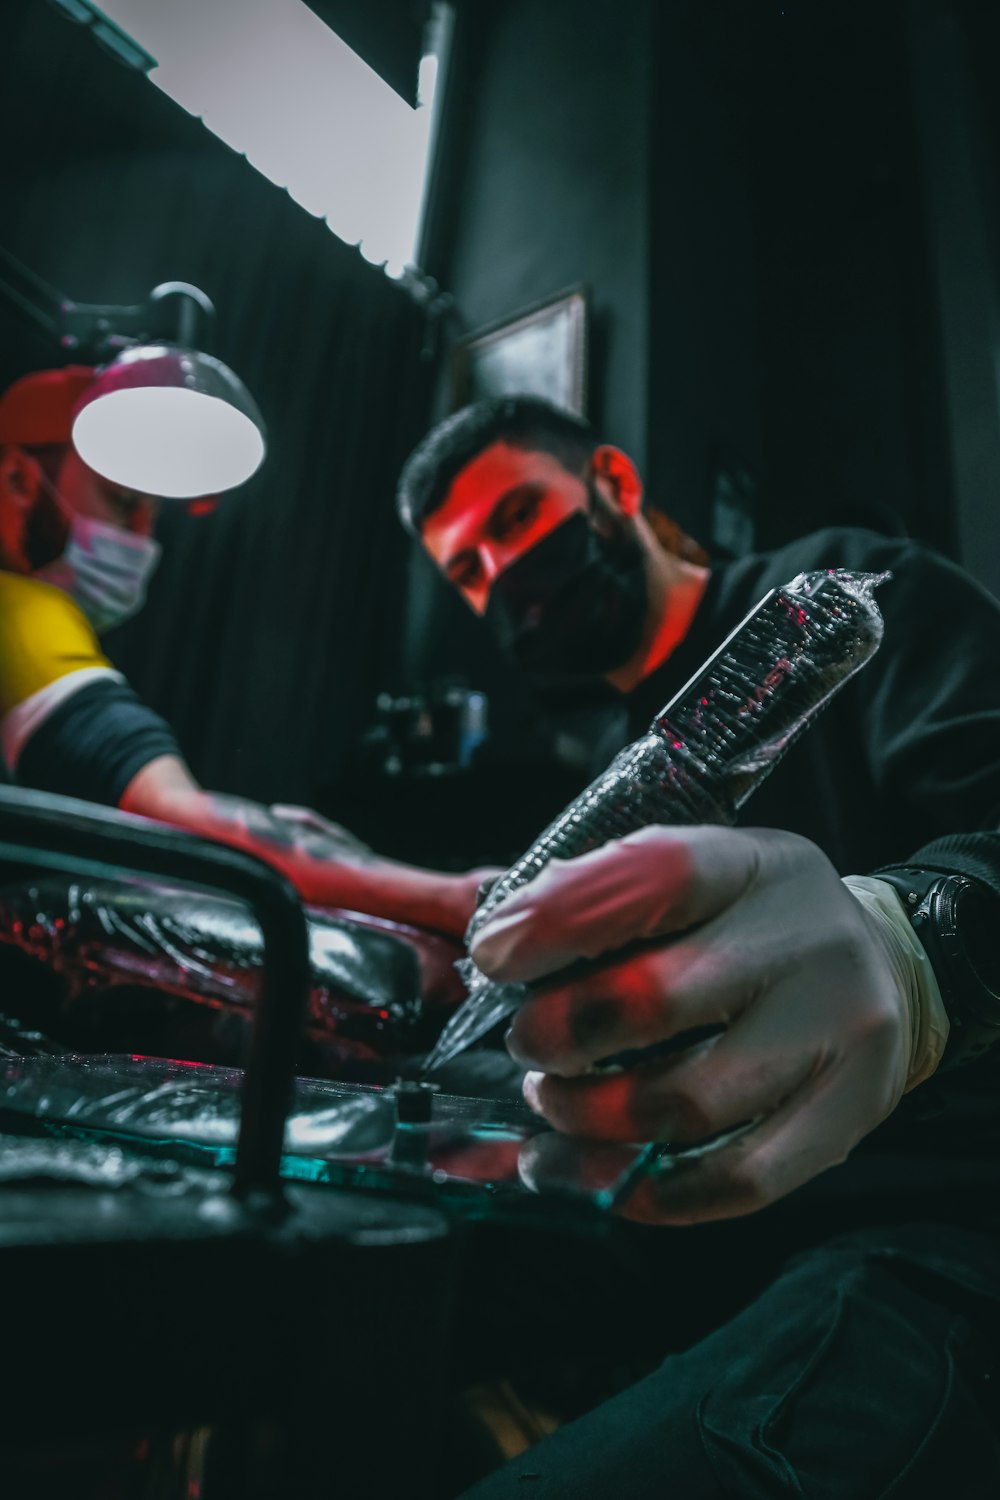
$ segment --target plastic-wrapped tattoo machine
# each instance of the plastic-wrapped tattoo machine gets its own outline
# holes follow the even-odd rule
[[[891,576],[831,570],[801,574],[786,585],[769,592],[653,721],[647,733],[618,753],[606,771],[580,794],[491,888],[474,914],[465,938],[469,943],[507,896],[533,880],[552,858],[570,859],[649,825],[733,824],[737,811],[819,711],[856,671],[870,660],[882,639],[883,621],[873,597],[874,588]],[[425,1072],[442,1065],[481,1037],[524,1001],[526,986],[492,982],[467,958],[460,966],[469,992],[426,1059]]]

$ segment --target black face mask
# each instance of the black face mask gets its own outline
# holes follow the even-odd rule
[[[647,612],[648,599],[643,551],[634,533],[623,524],[607,539],[594,531],[585,513],[578,512],[554,529],[513,564],[498,575],[491,587],[485,618],[505,653],[525,672],[548,676],[595,676],[622,666],[638,648]]]

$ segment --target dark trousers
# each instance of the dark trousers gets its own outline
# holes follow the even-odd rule
[[[569,1425],[465,1492],[468,1500],[701,1500],[794,1497],[826,1500],[998,1500],[1000,1485],[1000,1244],[991,1235],[939,1225],[905,1224],[848,1234],[797,1256],[748,1307],[694,1346],[669,1357],[655,1372]]]

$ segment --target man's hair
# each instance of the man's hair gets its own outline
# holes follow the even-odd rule
[[[402,470],[397,491],[397,506],[401,519],[410,530],[419,534],[427,517],[441,507],[455,478],[476,456],[497,441],[516,447],[549,453],[573,473],[581,470],[597,445],[593,430],[587,421],[534,396],[511,396],[481,400],[465,407],[433,428],[415,449]]]

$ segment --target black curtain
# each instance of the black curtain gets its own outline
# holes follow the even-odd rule
[[[193,769],[204,784],[269,800],[312,801],[317,787],[335,781],[371,713],[374,695],[395,676],[408,544],[393,511],[393,490],[399,466],[427,423],[429,371],[421,359],[423,317],[411,298],[139,75],[129,73],[45,5],[9,0],[0,19],[5,147],[1,244],[77,301],[140,301],[160,280],[188,279],[210,294],[220,314],[212,349],[247,381],[268,421],[269,455],[261,472],[202,519],[167,509],[158,528],[165,552],[144,612],[107,638],[109,654],[147,701],[169,720]],[[0,380],[62,360],[52,346],[0,305]]]

